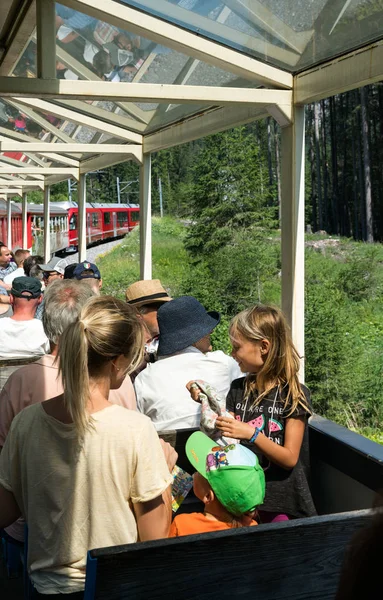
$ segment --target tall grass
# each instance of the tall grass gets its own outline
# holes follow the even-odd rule
[[[172,219],[164,217],[163,219],[152,217],[153,272],[153,279],[159,279],[172,297],[180,294],[181,282],[185,274],[190,267],[188,256],[183,246],[183,239],[186,227]],[[123,240],[123,243],[107,254],[100,256],[97,261],[103,280],[103,293],[110,294],[122,299],[124,298],[126,288],[131,284],[140,279],[139,259],[140,253],[139,226]]]

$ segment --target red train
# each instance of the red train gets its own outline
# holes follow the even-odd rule
[[[86,208],[87,220],[86,224],[87,246],[95,244],[103,240],[121,237],[133,229],[139,223],[139,204],[106,204],[87,203]],[[66,202],[50,203],[50,223],[51,253],[76,252],[78,244],[78,207],[76,203]],[[42,204],[27,204],[27,246],[35,254],[43,254],[44,217]],[[21,204],[12,203],[12,237],[10,246],[14,249],[22,247],[22,223]],[[3,242],[8,244],[7,235],[7,226],[6,205],[5,201],[0,199],[0,238]]]

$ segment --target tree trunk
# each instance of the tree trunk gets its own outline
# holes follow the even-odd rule
[[[378,107],[377,107],[379,118],[379,134],[377,135],[376,144],[377,149],[376,156],[376,160],[379,167],[376,179],[376,188],[378,191],[378,202],[379,210],[378,214],[379,222],[378,230],[375,223],[375,231],[378,235],[378,240],[383,241],[383,170],[380,166],[383,160],[383,155],[381,141],[383,138],[383,118],[380,116],[383,115],[383,85],[380,83],[377,84],[378,94]]]
[[[330,97],[330,120],[331,142],[331,156],[332,178],[332,200],[331,205],[332,209],[331,213],[332,221],[332,233],[339,233],[339,225],[337,217],[338,213],[339,190],[338,189],[338,166],[337,143],[336,118],[336,108],[335,97]]]
[[[328,215],[328,175],[327,142],[326,121],[325,100],[321,101],[322,138],[323,160],[322,167],[323,165],[323,218],[324,228],[327,232],[329,230]]]
[[[268,166],[269,180],[269,184],[270,188],[272,188],[274,181],[273,171],[272,158],[272,142],[271,123],[271,119],[269,116],[267,119],[267,150]]]
[[[308,106],[308,123],[307,132],[310,141],[309,146],[309,160],[310,164],[311,186],[311,193],[312,215],[312,224],[314,232],[318,231],[317,203],[317,194],[316,175],[315,166],[316,164],[315,159],[314,136],[314,128],[313,105]]]
[[[281,182],[280,159],[280,136],[278,126],[276,121],[274,119],[274,142],[275,150],[276,172],[277,185],[278,201],[278,217],[279,225],[281,222]]]
[[[321,167],[321,162],[319,137],[319,103],[315,102],[314,105],[314,129],[315,151],[315,169],[316,175],[317,197],[318,223],[320,231],[323,229],[323,217],[322,202]]]
[[[347,128],[349,113],[349,94],[345,93],[340,96],[341,104],[341,118],[340,139],[342,143],[342,149],[343,163],[341,183],[341,201],[338,206],[339,210],[339,214],[338,217],[341,225],[340,226],[341,235],[349,237],[351,229],[350,224],[350,218],[348,196],[347,190],[348,160],[348,133]]]
[[[362,138],[361,110],[360,103],[360,89],[354,91],[356,92],[358,108],[357,113],[357,121],[358,125],[357,130],[358,154],[359,155],[358,166],[359,181],[360,193],[360,199],[359,216],[361,224],[362,238],[365,241],[367,237],[366,230],[366,222],[365,199],[365,189],[364,182],[363,161]]]
[[[358,210],[358,181],[357,166],[356,149],[355,138],[356,134],[355,117],[355,111],[356,105],[355,98],[355,94],[351,94],[354,100],[352,108],[352,118],[351,116],[352,134],[351,138],[352,140],[352,158],[353,180],[353,217],[354,215],[353,224],[353,236],[356,240],[360,239],[359,225]]]
[[[371,178],[370,159],[369,136],[369,129],[367,105],[366,88],[360,88],[361,106],[362,132],[363,148],[363,167],[364,173],[365,195],[366,225],[366,239],[369,243],[373,242],[373,230],[372,207]]]

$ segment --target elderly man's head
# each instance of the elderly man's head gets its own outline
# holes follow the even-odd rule
[[[14,279],[12,283],[12,287],[10,291],[10,299],[13,309],[14,314],[13,318],[20,320],[26,320],[33,319],[37,308],[42,300],[42,287],[40,281],[30,277],[22,276]]]
[[[94,296],[94,294],[90,287],[82,282],[74,280],[56,280],[51,283],[47,289],[44,296],[44,301],[43,326],[46,334],[51,344],[51,348],[56,348],[61,335],[66,328],[78,318],[82,308],[88,299]]]

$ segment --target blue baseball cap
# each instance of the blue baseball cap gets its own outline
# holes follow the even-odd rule
[[[73,272],[73,278],[78,280],[87,279],[93,278],[91,279],[96,279],[101,280],[101,274],[98,268],[95,264],[85,261],[78,264]]]

